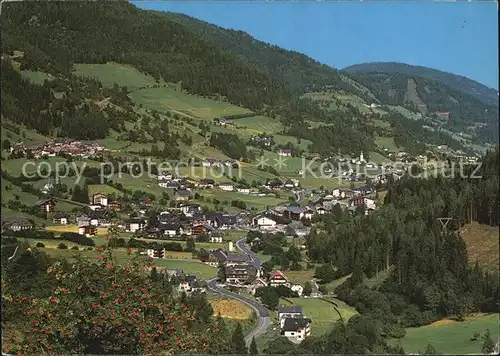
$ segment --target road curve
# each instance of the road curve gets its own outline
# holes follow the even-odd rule
[[[254,300],[242,296],[236,293],[231,292],[218,287],[217,284],[217,277],[207,281],[207,289],[211,292],[231,298],[246,304],[254,310],[258,318],[258,325],[245,336],[245,341],[248,348],[254,336],[256,338],[265,333],[271,322],[269,311],[261,304]],[[245,238],[236,242],[237,247],[253,261],[260,265],[261,261],[254,252],[253,253],[245,242]]]

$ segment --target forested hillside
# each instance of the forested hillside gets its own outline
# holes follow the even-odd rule
[[[498,91],[468,78],[462,76],[449,73],[426,67],[410,65],[404,63],[390,62],[372,62],[353,65],[343,69],[343,71],[350,73],[370,72],[373,73],[377,72],[384,73],[398,73],[413,77],[421,77],[437,81],[451,88],[470,95],[486,104],[499,106]]]
[[[177,23],[168,21],[157,13],[146,11],[142,11],[125,1],[100,3],[94,2],[56,2],[44,3],[32,2],[28,5],[15,3],[5,4],[2,14],[2,48],[5,53],[17,49],[25,52],[21,65],[24,68],[51,72],[55,70],[66,73],[71,71],[72,63],[104,63],[112,61],[130,64],[158,79],[162,78],[173,83],[181,82],[183,88],[195,94],[206,95],[218,94],[227,97],[229,101],[253,109],[260,109],[264,104],[275,105],[289,97],[286,89],[278,82],[234,55],[224,52],[195,35]]]
[[[257,40],[243,31],[229,30],[182,14],[174,13],[161,13],[167,18],[184,25],[192,30],[218,47],[235,54],[269,74],[274,78],[290,87],[292,91],[301,93],[323,88],[325,86],[333,86],[339,89],[356,92],[357,90],[343,81],[340,77],[340,73],[333,68],[322,64],[311,58],[298,52],[285,50],[277,46]]]
[[[458,232],[463,224],[475,221],[493,226],[499,226],[499,166],[498,149],[486,155],[476,175],[483,178],[479,179],[472,177],[473,168],[466,172],[468,176],[451,178],[440,177],[427,179],[407,178],[391,184],[383,207],[373,215],[367,217],[361,210],[356,217],[351,217],[337,210],[333,219],[324,219],[321,226],[308,237],[307,245],[310,257],[317,261],[336,266],[338,271],[330,275],[326,273],[324,267],[317,270],[317,277],[332,279],[352,273],[351,277],[336,290],[338,297],[357,308],[362,314],[375,320],[383,334],[393,337],[401,337],[402,328],[425,325],[446,316],[455,315],[459,318],[471,312],[498,312],[498,275],[482,271],[479,266],[472,267],[469,263],[465,244]],[[438,218],[451,217],[453,219],[444,230]],[[381,281],[371,289],[365,282],[367,278]],[[386,280],[378,278],[384,275]]]

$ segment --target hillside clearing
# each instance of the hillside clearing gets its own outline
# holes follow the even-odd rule
[[[424,351],[427,344],[431,344],[438,351],[445,354],[477,354],[481,353],[482,342],[480,338],[475,341],[470,341],[475,332],[483,336],[487,328],[490,330],[492,339],[496,344],[499,340],[499,314],[481,314],[473,316],[467,317],[464,323],[446,319],[423,327],[406,329],[406,334],[403,338],[389,340],[392,345],[401,345],[406,353],[416,353]]]
[[[481,267],[492,270],[498,270],[499,262],[499,231],[498,226],[494,227],[473,222],[473,223],[465,225],[462,229],[460,235],[466,244],[470,264],[473,264],[477,261]]]
[[[208,301],[213,309],[213,315],[216,316],[220,315],[223,318],[235,319],[240,320],[250,319],[252,316],[252,310],[245,304],[239,301],[226,299],[213,299]]]

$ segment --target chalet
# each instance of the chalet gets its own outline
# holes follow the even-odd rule
[[[224,166],[229,167],[235,168],[239,168],[239,162],[233,159],[228,160],[224,161]]]
[[[180,207],[180,208],[182,212],[185,216],[191,217],[195,214],[200,212],[201,210],[201,208],[199,204],[182,204]]]
[[[168,188],[169,184],[173,182],[170,180],[164,179],[160,179],[157,181],[158,185],[159,186],[163,188]]]
[[[58,212],[53,215],[53,223],[55,224],[59,224],[64,225],[68,224],[68,220],[69,218],[68,214],[60,212]]]
[[[268,147],[272,146],[273,142],[273,138],[271,136],[263,135],[252,135],[250,138],[250,142],[255,144],[262,145]]]
[[[121,209],[121,205],[120,203],[116,201],[113,201],[108,203],[108,209],[111,211],[120,211]]]
[[[180,235],[182,234],[182,230],[180,225],[178,224],[167,224],[159,226],[159,230],[160,234],[170,236],[175,236]]]
[[[225,267],[225,271],[226,283],[231,284],[246,284],[251,283],[255,279],[256,275],[256,271],[254,267],[249,265],[232,265]]]
[[[442,112],[437,112],[435,113],[437,117],[443,119],[448,120],[450,115],[450,112],[446,111],[440,111]]]
[[[298,283],[290,283],[290,288],[292,291],[293,292],[297,293],[298,296],[301,297],[303,293],[303,289],[304,289],[302,285]]]
[[[152,204],[152,199],[150,198],[144,198],[142,202],[142,205],[147,206],[151,206]]]
[[[255,294],[256,289],[267,286],[267,284],[265,280],[261,278],[257,278],[253,280],[248,287],[248,290],[251,295]]]
[[[303,208],[294,206],[290,206],[286,208],[283,213],[283,217],[289,219],[298,221],[304,217],[304,213],[305,211]]]
[[[191,234],[195,236],[199,236],[205,233],[209,233],[213,231],[214,229],[213,227],[207,224],[198,222],[196,222],[191,225]]]
[[[356,197],[358,198],[353,198],[349,200],[349,207],[352,207],[365,206],[366,208],[375,209],[375,201],[371,199],[364,197]]]
[[[225,262],[227,257],[225,253],[221,250],[212,250],[214,251],[202,252],[200,254],[200,261],[211,266],[216,267],[220,264],[224,263]]]
[[[275,219],[262,215],[258,215],[252,219],[252,225],[261,229],[266,230],[273,229],[276,227],[277,223]]]
[[[88,207],[89,209],[93,211],[99,210],[103,210],[106,208],[103,205],[99,204],[90,204]]]
[[[167,181],[166,183],[165,181],[163,187],[167,189],[176,190],[178,190],[182,188],[180,183],[175,181]]]
[[[146,249],[146,253],[149,257],[154,258],[164,258],[165,254],[165,250],[161,245],[157,244],[150,246]]]
[[[290,180],[285,181],[284,186],[283,184],[284,188],[288,189],[292,189],[296,186],[295,185],[293,181],[289,179]]]
[[[42,199],[37,201],[34,205],[35,207],[39,207],[42,208],[43,211],[48,212],[53,212],[55,205],[53,198],[50,198],[46,199]]]
[[[225,252],[220,249],[214,250],[202,253],[200,253],[200,260],[204,263],[208,264],[212,266],[217,266],[223,264],[226,266],[232,266],[248,264],[248,260],[246,255],[238,254],[237,253]]]
[[[278,269],[269,279],[269,285],[273,287],[276,287],[281,285],[288,286],[289,284],[287,277],[280,271]]]
[[[94,225],[93,227],[89,222],[81,222],[78,226],[78,232],[80,235],[84,235],[88,237],[88,236],[92,236],[97,234],[97,229]]]
[[[104,210],[94,210],[96,211],[91,211],[88,216],[88,218],[90,221],[90,225],[95,226],[106,226],[110,224],[110,222],[107,216],[107,212]]]
[[[250,188],[238,188],[237,191],[242,194],[250,194],[250,190],[251,192]]]
[[[212,232],[211,234],[210,232],[209,241],[212,243],[223,243],[224,241],[223,235],[221,233],[217,232]]]
[[[237,218],[234,214],[230,214],[217,212],[207,212],[201,216],[202,221],[203,221],[210,226],[216,228],[224,230],[232,228],[237,222]]]
[[[322,215],[326,214],[327,211],[325,207],[321,206],[317,206],[316,208],[316,212],[318,215]]]
[[[281,330],[282,335],[286,337],[291,341],[295,343],[299,343],[306,339],[306,338],[310,336],[311,332],[311,319],[307,318],[286,318],[283,323]]]
[[[133,219],[128,219],[124,221],[125,227],[125,231],[134,233],[134,232],[142,230],[146,227],[147,223],[147,219],[137,218],[131,218]]]
[[[290,149],[279,149],[278,151],[278,155],[284,157],[291,157],[292,155],[292,150]]]
[[[220,164],[218,160],[214,158],[207,158],[202,161],[202,165],[203,167],[207,167],[220,166]]]
[[[184,201],[189,199],[191,195],[191,193],[190,191],[186,189],[181,189],[183,190],[177,190],[175,193],[175,197],[173,198],[177,201]]]
[[[169,181],[173,179],[174,178],[172,173],[168,173],[164,172],[158,174],[157,179],[158,181],[162,180]]]
[[[280,327],[283,327],[284,321],[287,318],[302,318],[304,317],[303,310],[301,306],[279,306],[278,309],[278,320],[280,324]]]
[[[268,189],[275,190],[283,189],[284,187],[283,183],[281,181],[277,180],[273,180],[273,181],[268,182],[266,186]]]
[[[303,216],[304,218],[309,220],[312,219],[312,218],[314,214],[314,210],[310,208],[305,208],[303,212]]]
[[[354,196],[354,192],[352,190],[348,189],[340,189],[339,192],[339,196],[341,199],[345,199],[352,198]]]
[[[234,189],[234,183],[230,182],[223,182],[218,184],[219,189],[223,191],[233,191]]]
[[[211,189],[215,185],[215,181],[212,179],[201,179],[198,184],[198,188],[202,189],[207,188]]]
[[[106,195],[102,193],[97,193],[93,195],[92,194],[91,202],[92,204],[106,206],[108,205],[108,199]]]
[[[198,288],[199,284],[198,278],[194,275],[192,275],[182,276],[178,287],[178,291],[182,293],[182,292],[186,293],[186,294],[191,292]]]
[[[229,119],[220,119],[219,122],[221,126],[233,126],[233,120]]]
[[[19,218],[3,218],[2,221],[2,230],[19,231],[25,231],[34,229],[34,223],[26,218],[22,217],[17,217]]]

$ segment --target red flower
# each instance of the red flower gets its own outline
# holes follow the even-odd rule
[[[183,310],[185,311],[189,310],[189,307],[188,306],[184,306]]]
[[[56,299],[54,296],[52,296],[49,301],[51,302],[49,303],[56,303],[57,300]]]
[[[109,270],[113,269],[113,265],[112,264],[108,264],[106,268]]]
[[[127,255],[131,255],[132,254],[132,250],[133,249],[129,248],[127,250]]]
[[[96,309],[96,308],[100,307],[100,304],[98,303],[93,303],[92,306],[92,308]]]
[[[99,255],[98,258],[101,262],[102,261],[104,260],[104,256],[103,255]]]
[[[219,332],[221,330],[217,327],[215,330],[215,332]]]
[[[104,238],[105,240],[109,240],[109,235],[105,235]]]
[[[100,247],[101,248],[96,248],[96,251],[104,251],[104,248]]]

